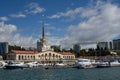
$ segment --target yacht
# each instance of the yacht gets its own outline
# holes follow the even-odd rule
[[[77,68],[83,68],[81,69],[88,68],[94,68],[94,66],[92,64],[90,59],[86,59],[80,58],[76,61],[75,66]]]
[[[26,67],[24,63],[25,62],[9,62],[8,65],[5,66],[5,69],[22,69]]]
[[[117,60],[112,60],[110,63],[110,65],[111,67],[116,66],[120,66],[120,62]]]
[[[8,64],[4,62],[5,61],[0,61],[0,68],[3,68]]]
[[[110,67],[110,63],[105,61],[102,61],[94,63],[96,64],[96,68],[105,68]]]
[[[26,63],[26,66],[30,68],[34,67],[38,67],[40,64],[38,62],[34,61],[35,62],[30,62]]]

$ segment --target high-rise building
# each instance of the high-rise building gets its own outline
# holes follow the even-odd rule
[[[113,49],[113,43],[112,42],[108,42],[108,49],[111,50]]]
[[[97,45],[100,49],[108,49],[108,42],[98,42]]]
[[[112,50],[113,49],[113,45],[112,42],[98,42],[97,45],[100,49],[105,49]]]
[[[73,51],[76,53],[80,53],[80,50],[81,48],[79,44],[75,44],[73,47]]]
[[[8,53],[8,42],[0,42],[0,54],[4,54]]]
[[[113,49],[116,50],[120,50],[120,39],[115,39],[117,40],[113,40]]]

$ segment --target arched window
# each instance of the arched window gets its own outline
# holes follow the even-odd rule
[[[49,53],[49,58],[51,55],[51,53]]]
[[[44,57],[44,54],[40,55],[43,57]]]
[[[47,55],[48,54],[45,54],[45,58]]]
[[[58,58],[58,55],[56,55],[56,58]]]
[[[23,61],[24,57],[22,54],[22,59]]]
[[[55,57],[55,54],[53,54],[53,57]]]
[[[19,60],[21,60],[21,56],[19,54],[18,59]]]
[[[35,60],[35,56],[33,56],[34,61]]]

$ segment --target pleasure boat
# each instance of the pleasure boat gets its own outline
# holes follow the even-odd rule
[[[25,62],[9,62],[8,65],[5,66],[5,69],[22,69],[26,67],[24,63]]]
[[[30,62],[26,63],[26,66],[30,68],[34,67],[38,67],[40,64],[38,62],[34,61],[35,62]]]
[[[120,62],[117,60],[112,60],[110,63],[110,65],[111,67],[116,66],[120,66]]]
[[[94,66],[92,64],[90,59],[85,59],[81,58],[77,60],[75,64],[75,67],[78,68],[83,68],[81,69],[88,68],[94,68]]]
[[[96,68],[105,68],[110,67],[110,63],[105,61],[106,62],[103,61],[98,62],[94,63],[96,64]]]
[[[67,64],[61,63],[57,63],[54,65],[59,66],[65,66]]]
[[[8,64],[4,62],[5,61],[0,61],[0,68],[3,68]]]

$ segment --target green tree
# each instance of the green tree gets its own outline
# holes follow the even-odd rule
[[[61,52],[60,47],[61,46],[55,46],[53,47],[55,52]]]

